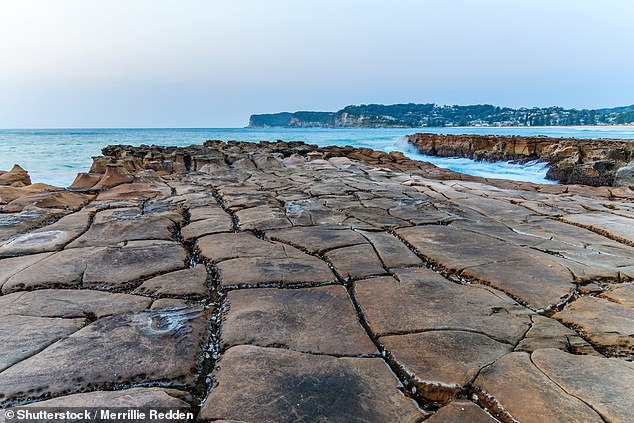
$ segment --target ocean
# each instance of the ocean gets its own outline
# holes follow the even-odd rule
[[[41,182],[59,186],[67,186],[74,180],[76,173],[87,171],[92,162],[91,157],[99,155],[102,147],[111,144],[147,144],[183,146],[201,143],[208,139],[233,140],[254,142],[262,140],[298,140],[322,146],[330,145],[366,147],[384,151],[401,151],[413,159],[428,161],[445,168],[477,176],[501,178],[540,183],[554,183],[545,179],[547,167],[544,163],[529,163],[520,165],[506,162],[489,163],[460,158],[441,158],[423,155],[415,151],[405,140],[405,135],[417,132],[456,134],[545,135],[553,137],[606,138],[634,139],[634,127],[510,127],[498,128],[469,127],[465,128],[419,128],[393,129],[389,128],[371,129],[321,129],[317,128],[299,129],[272,128],[268,129],[235,128],[155,129],[22,129],[0,130],[0,169],[7,170],[16,162],[29,171],[33,182]]]

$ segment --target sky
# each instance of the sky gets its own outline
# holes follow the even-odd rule
[[[634,4],[631,0],[382,0],[175,0],[0,0],[0,128],[159,127],[245,127],[250,114],[302,110],[335,111],[349,104],[384,103],[492,104],[511,107],[560,105],[565,107],[594,108],[634,104],[634,57],[632,53]]]

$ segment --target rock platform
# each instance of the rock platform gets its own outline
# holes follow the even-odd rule
[[[45,406],[173,407],[192,410],[198,421],[268,422],[634,422],[634,192],[625,187],[552,186],[470,177],[407,159],[401,154],[343,147],[318,148],[298,142],[246,143],[209,141],[202,145],[181,148],[110,146],[69,189],[33,188],[9,175],[0,193],[0,405],[4,408],[22,405]]]
[[[524,162],[536,160],[549,163],[547,178],[568,184],[583,184],[595,186],[634,186],[634,139],[594,139],[560,138],[541,136],[456,135],[418,133],[408,136],[408,141],[416,147],[423,154],[446,157],[464,157],[478,160],[493,161],[519,161]]]

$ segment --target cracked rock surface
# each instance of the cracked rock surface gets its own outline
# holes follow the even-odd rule
[[[632,422],[634,414],[634,248],[632,241],[634,192],[622,187],[551,186],[471,177],[405,158],[402,154],[344,147],[319,148],[298,142],[248,143],[209,141],[202,145],[182,148],[110,146],[68,190],[31,183],[19,168],[0,190],[0,407],[47,406],[173,407],[194,412],[197,421],[284,422]]]

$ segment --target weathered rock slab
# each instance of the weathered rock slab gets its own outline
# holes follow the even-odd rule
[[[553,317],[580,330],[592,344],[614,355],[630,357],[634,356],[634,309],[598,297],[582,297],[573,302],[563,310],[557,313]]]
[[[618,359],[607,359],[602,357],[580,356],[567,354],[558,350],[544,349],[531,354],[533,363],[551,379],[569,394],[579,398],[594,409],[606,421],[618,423],[631,422],[634,415],[634,405],[631,400],[634,396],[634,367]]]
[[[505,355],[490,366],[483,369],[474,383],[500,403],[499,405],[511,415],[514,419],[523,423],[598,422],[603,421],[595,411],[582,401],[566,392],[533,364],[528,353],[516,352]],[[489,400],[491,406],[495,406],[494,401]],[[482,400],[486,402],[486,396]]]
[[[369,355],[377,352],[375,346],[364,332],[353,306],[344,287],[340,286],[323,286],[325,287],[298,289],[254,289],[231,291],[227,294],[227,302],[229,309],[223,322],[222,343],[224,349],[237,345],[277,346],[303,352],[336,355]]]
[[[401,370],[410,377],[416,387],[417,393],[430,400],[435,401],[445,402],[459,394],[462,388],[475,379],[480,369],[496,360],[513,349],[511,345],[498,342],[482,334],[462,331],[442,330],[395,336],[380,337],[380,341],[384,346],[389,355],[394,359]]]
[[[204,404],[199,417],[205,420],[273,421],[282,423],[304,421],[361,422],[418,422],[423,415],[411,400],[405,397],[398,389],[398,381],[380,358],[341,358],[304,354],[286,350],[248,346],[238,346],[230,349],[223,355],[215,372],[215,385]]]
[[[371,330],[379,336],[404,334],[415,331],[434,330],[460,330],[481,333],[501,342],[512,344],[520,340],[530,325],[530,312],[502,294],[492,293],[484,287],[471,285],[460,285],[450,282],[430,269],[424,268],[407,268],[394,271],[397,278],[382,277],[355,282],[354,291]]]
[[[118,315],[100,319],[45,349],[39,353],[16,364],[0,373],[0,404],[8,405],[15,401],[22,401],[51,395],[57,396],[75,393],[88,388],[109,388],[120,384],[158,382],[179,385],[193,385],[201,345],[207,324],[205,313],[199,309],[170,309]]]

